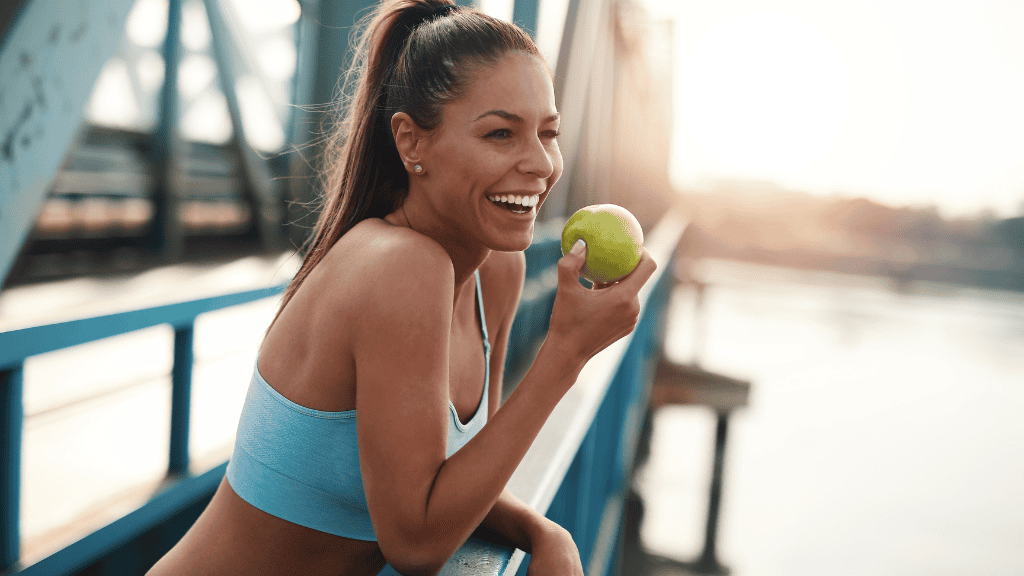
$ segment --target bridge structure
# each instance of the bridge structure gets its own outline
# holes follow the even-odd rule
[[[0,282],[12,287],[59,275],[139,271],[150,262],[186,262],[221,253],[277,253],[302,244],[315,216],[317,155],[327,105],[337,97],[338,74],[349,60],[349,31],[373,0],[260,0],[256,6],[233,0],[13,0],[0,11]],[[0,503],[0,571],[5,574],[141,574],[181,537],[205,506],[224,473],[227,462],[196,472],[189,446],[195,325],[202,315],[248,302],[278,299],[283,285],[275,284],[0,331]],[[670,268],[686,223],[666,197],[668,143],[665,69],[651,68],[649,38],[671,41],[670,29],[645,20],[640,6],[625,0],[516,0],[506,3],[481,1],[474,7],[514,21],[534,36],[553,69],[565,171],[541,213],[534,244],[527,251],[528,276],[512,334],[506,368],[506,395],[529,365],[546,330],[557,277],[553,266],[561,254],[557,236],[566,217],[582,206],[608,201],[625,206],[638,215],[659,270],[642,292],[643,313],[638,329],[593,359],[550,420],[508,485],[520,498],[571,530],[588,574],[617,574],[621,511],[658,358],[666,301],[675,278]],[[145,502],[46,556],[25,554],[23,503],[25,406],[26,362],[37,356],[160,325],[174,328],[166,475]],[[445,574],[525,574],[525,554],[471,539],[445,568]]]

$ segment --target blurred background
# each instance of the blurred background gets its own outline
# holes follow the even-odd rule
[[[566,170],[539,217],[555,223],[582,206],[609,201],[629,208],[648,231],[672,205],[690,218],[678,254],[664,345],[665,356],[751,383],[744,405],[731,416],[717,531],[717,560],[736,575],[1024,574],[1024,152],[1024,5],[1010,1],[946,2],[903,0],[827,3],[800,1],[478,0],[477,8],[528,28],[554,69]],[[0,17],[0,332],[274,285],[289,280],[316,213],[318,140],[345,58],[348,26],[371,3],[292,0],[6,0]],[[19,557],[29,565],[138,507],[165,477],[174,330],[165,325],[25,359]],[[706,406],[668,404],[652,411],[649,455],[638,464],[633,484],[645,510],[638,518],[637,553],[679,562],[649,563],[650,574],[710,570],[682,563],[706,553],[716,411]],[[277,305],[271,298],[200,316],[196,323],[190,470],[201,474],[227,459],[258,342]]]

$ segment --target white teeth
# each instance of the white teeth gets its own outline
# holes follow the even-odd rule
[[[503,195],[501,196],[487,196],[487,199],[493,202],[502,202],[510,204],[515,204],[527,208],[531,208],[539,204],[539,196],[525,196]]]

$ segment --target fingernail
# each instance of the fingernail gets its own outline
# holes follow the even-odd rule
[[[570,253],[577,254],[582,252],[586,245],[585,241],[582,239],[578,239],[573,246]]]

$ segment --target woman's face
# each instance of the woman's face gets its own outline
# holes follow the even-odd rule
[[[473,77],[465,94],[443,106],[442,123],[429,139],[423,158],[430,175],[422,181],[429,200],[444,223],[496,251],[523,251],[532,242],[534,224],[538,210],[562,172],[562,160],[557,141],[559,123],[551,78],[545,64],[535,56],[510,52],[493,67],[481,67]],[[522,201],[522,205],[512,203],[515,196]],[[494,201],[505,197],[509,202]]]

